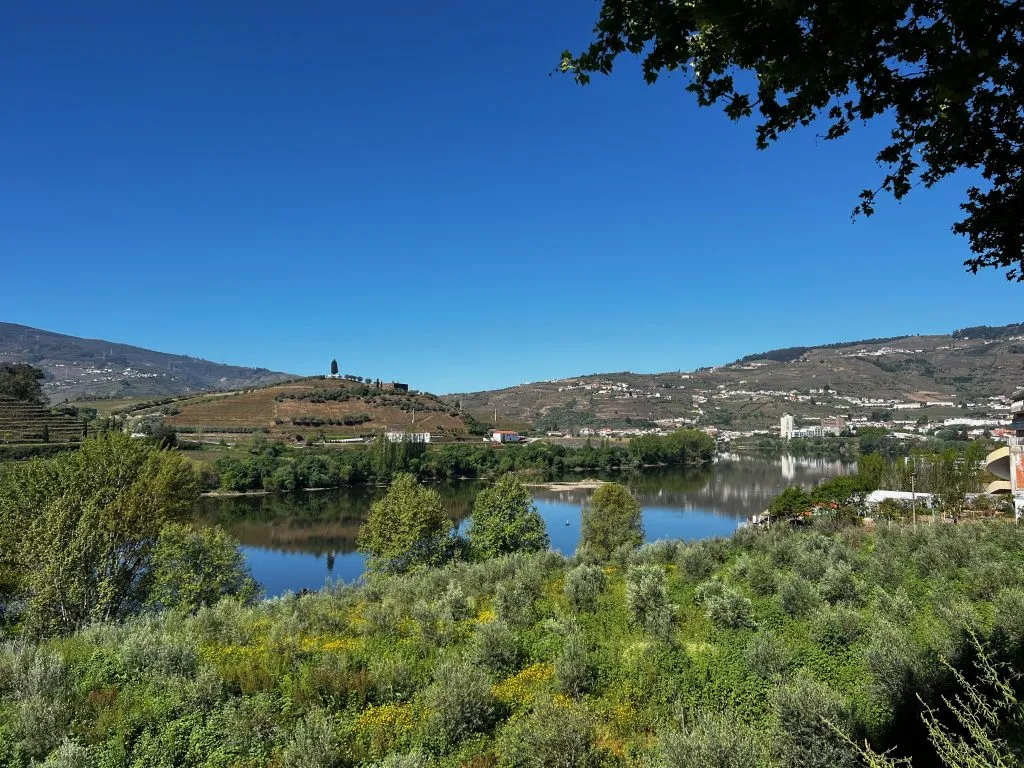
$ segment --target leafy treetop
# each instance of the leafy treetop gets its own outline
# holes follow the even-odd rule
[[[43,404],[47,402],[42,391],[41,383],[44,378],[43,371],[24,363],[1,363],[0,368],[0,398],[8,398],[20,401],[38,404]]]
[[[520,551],[537,551],[547,549],[550,542],[543,519],[531,501],[528,489],[513,473],[507,473],[492,486],[481,491],[475,500],[468,535],[470,545],[475,554],[484,558],[495,557]]]
[[[884,190],[901,200],[917,184],[930,186],[961,169],[979,170],[984,184],[969,187],[961,207],[967,215],[952,230],[968,237],[973,256],[963,263],[971,273],[987,267],[1006,269],[1007,279],[1024,281],[1024,75],[1024,5],[1016,0],[860,0],[769,2],[758,0],[669,2],[665,0],[603,0],[593,42],[579,55],[564,51],[560,68],[585,85],[594,73],[609,74],[619,54],[641,55],[645,81],[654,83],[662,73],[684,72],[701,107],[719,104],[734,121],[758,113],[757,146],[764,149],[786,131],[824,119],[826,140],[844,136],[854,123],[885,117],[893,122],[889,140],[875,158],[888,169],[877,190],[864,190],[853,213],[873,214],[876,194]]]

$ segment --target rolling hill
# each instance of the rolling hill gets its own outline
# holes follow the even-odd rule
[[[9,323],[0,323],[0,362],[25,362],[43,370],[47,376],[42,389],[52,402],[114,398],[143,398],[189,394],[208,391],[242,389],[279,382],[293,377],[288,374],[263,369],[225,365],[183,355],[172,354],[101,340],[80,338]]]
[[[748,429],[777,426],[779,416],[787,411],[811,418],[836,413],[838,409],[870,413],[872,405],[851,405],[848,399],[909,402],[949,402],[983,412],[988,397],[1007,395],[1024,383],[1024,324],[995,327],[977,326],[942,335],[896,337],[782,349],[747,356],[731,364],[689,371],[643,374],[628,372],[587,375],[560,380],[531,383],[505,389],[448,396],[467,410],[531,421],[539,428],[562,429],[588,425],[617,426],[670,419]],[[819,392],[795,408],[791,392]],[[949,408],[924,409],[938,415],[949,415]]]
[[[386,390],[341,379],[307,378],[265,387],[222,394],[206,395],[175,402],[169,406],[139,410],[133,414],[135,418],[145,418],[146,414],[161,414],[164,421],[180,432],[227,436],[260,431],[278,438],[292,438],[301,434],[306,439],[322,432],[328,437],[351,437],[376,434],[385,429],[429,432],[436,436],[463,437],[469,434],[469,427],[457,408],[429,394]]]

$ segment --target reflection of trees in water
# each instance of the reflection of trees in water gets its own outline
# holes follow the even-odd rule
[[[697,509],[733,518],[744,518],[764,510],[773,498],[790,485],[802,485],[809,488],[834,475],[851,471],[852,465],[826,459],[756,458],[724,457],[715,463],[712,468],[686,472],[675,469],[661,469],[612,478],[629,486],[643,506],[689,510]],[[592,490],[550,491],[538,489],[535,497],[555,502],[583,504],[590,500]]]
[[[379,487],[355,487],[322,492],[277,494],[264,496],[208,497],[201,499],[196,515],[200,522],[225,526],[243,545],[279,551],[327,555],[330,563],[334,555],[355,552],[359,526],[373,502],[387,490]],[[688,471],[670,468],[623,474],[604,475],[600,478],[625,483],[646,507],[688,510],[697,509],[728,517],[741,518],[762,511],[781,490],[796,483],[810,488],[825,478],[850,470],[853,466],[822,459],[752,458],[723,456],[712,467]],[[466,481],[435,486],[450,517],[459,523],[469,515],[482,483]],[[540,500],[581,505],[589,501],[592,490],[551,491],[535,487],[533,496]],[[575,473],[560,479],[571,480],[581,477]]]
[[[327,555],[329,571],[335,554],[347,554],[356,551],[359,527],[373,502],[384,494],[387,489],[376,487],[354,487],[320,492],[300,492],[259,496],[205,497],[201,499],[195,516],[201,523],[221,525],[244,545],[277,551]],[[468,516],[481,484],[465,482],[437,487],[446,511],[456,523]]]

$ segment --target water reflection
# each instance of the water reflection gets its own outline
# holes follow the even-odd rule
[[[223,525],[241,542],[253,574],[270,596],[303,588],[318,589],[330,580],[354,581],[363,573],[365,561],[356,548],[359,525],[373,502],[385,492],[384,488],[362,487],[322,492],[246,497],[202,498],[196,515],[200,522]],[[604,476],[627,485],[641,503],[648,540],[663,538],[691,539],[730,534],[745,517],[763,510],[774,496],[790,485],[799,484],[810,487],[829,477],[852,470],[853,465],[829,460],[784,457],[771,459],[724,455],[710,468],[699,471],[668,469]],[[556,490],[534,488],[535,502],[547,524],[553,547],[568,554],[575,550],[579,535],[580,512],[593,492],[588,489]],[[482,483],[469,481],[437,486],[448,514],[457,523],[464,522]]]

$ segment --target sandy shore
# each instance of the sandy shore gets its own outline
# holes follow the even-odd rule
[[[586,489],[594,489],[606,483],[606,481],[588,478],[576,481],[565,481],[542,483],[527,483],[527,487],[537,488],[541,488],[552,491],[568,491]]]

